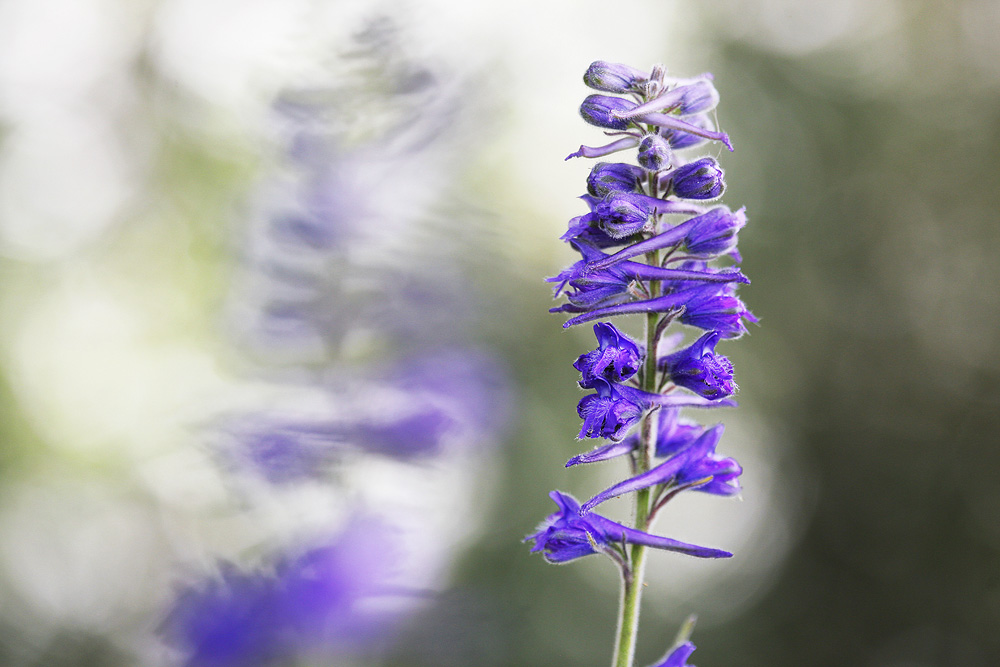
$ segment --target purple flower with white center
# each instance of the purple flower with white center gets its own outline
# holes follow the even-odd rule
[[[524,541],[533,541],[532,553],[541,552],[548,562],[559,564],[601,552],[607,553],[622,549],[624,545],[639,544],[653,548],[676,552],[702,558],[727,558],[733,555],[726,551],[694,545],[632,529],[597,514],[582,515],[579,503],[571,495],[554,490],[548,495],[558,505],[558,510],[549,516],[536,528],[536,532],[526,537]]]
[[[672,193],[681,198],[686,199],[708,200],[718,198],[723,194],[725,186],[724,173],[714,158],[707,157],[682,165],[669,174],[669,186]]]
[[[706,398],[714,399],[731,395],[737,388],[733,380],[733,366],[729,359],[715,353],[715,348],[721,337],[720,331],[709,331],[688,347],[661,358],[658,362],[658,368],[675,384],[690,390]]]
[[[580,386],[584,388],[592,388],[593,380],[599,377],[611,382],[624,382],[634,375],[641,365],[644,355],[637,344],[619,331],[609,323],[599,323],[594,325],[594,332],[598,342],[598,349],[580,356],[574,364],[574,368],[581,372]]]

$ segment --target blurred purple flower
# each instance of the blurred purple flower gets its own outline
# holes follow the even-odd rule
[[[165,624],[166,637],[185,652],[188,667],[250,667],[286,661],[303,654],[342,654],[362,650],[391,634],[400,614],[393,607],[368,604],[371,600],[398,597],[401,592],[390,583],[400,558],[388,528],[374,519],[355,519],[333,542],[296,554],[272,559],[270,564],[255,571],[240,572],[230,564],[222,564],[218,578],[181,591]]]
[[[687,660],[696,648],[694,644],[689,641],[686,641],[670,651],[663,659],[649,667],[688,667]]]

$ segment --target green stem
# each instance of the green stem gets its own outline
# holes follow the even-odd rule
[[[633,544],[630,551],[630,567],[623,571],[618,633],[613,662],[613,667],[633,667],[635,653],[646,557],[646,546]],[[657,343],[657,314],[649,313],[646,322],[646,355],[642,389],[656,393],[658,384],[656,351]],[[642,448],[638,460],[639,473],[651,469],[656,439],[656,411],[645,414],[640,427]],[[641,489],[635,493],[635,529],[648,532],[651,516],[651,495],[649,489]],[[655,252],[646,257],[650,265],[658,265],[659,253]],[[649,285],[654,297],[659,292],[659,284],[655,282]]]

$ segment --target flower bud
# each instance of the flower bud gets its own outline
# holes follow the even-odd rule
[[[637,160],[642,167],[652,172],[658,172],[670,167],[673,159],[673,153],[667,140],[659,134],[649,134],[644,136],[640,142],[638,156]]]
[[[615,93],[626,93],[634,90],[648,79],[645,72],[623,64],[595,61],[589,67],[583,77],[584,82],[587,86],[600,91]]]
[[[649,220],[649,209],[640,198],[631,196],[627,193],[615,192],[608,199],[598,202],[595,206],[593,212],[597,219],[597,225],[610,236],[617,239],[629,236],[642,230]]]
[[[679,86],[662,96],[670,99],[673,112],[683,116],[711,111],[716,108],[719,102],[719,95],[711,80],[701,79],[684,86]]]
[[[672,191],[679,197],[686,199],[706,200],[720,197],[725,189],[724,173],[716,160],[710,157],[705,157],[677,168],[671,176]]]
[[[596,197],[604,197],[613,192],[637,192],[639,187],[639,179],[643,174],[642,170],[630,164],[618,163],[607,163],[601,162],[594,166],[587,178],[587,188],[589,193]]]
[[[622,98],[595,94],[587,97],[581,105],[580,112],[586,122],[603,128],[615,130],[626,130],[629,126],[631,121],[614,116],[614,112],[627,112],[637,106],[636,102]]]
[[[747,223],[745,208],[740,209],[734,213],[728,207],[719,206],[695,218],[696,222],[686,237],[685,242],[688,252],[693,255],[701,257],[711,257],[734,252],[737,244],[737,234]]]

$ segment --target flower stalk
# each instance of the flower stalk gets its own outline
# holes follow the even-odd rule
[[[620,610],[612,667],[634,667],[645,568],[650,547],[703,558],[730,558],[728,551],[689,544],[650,533],[655,516],[675,496],[688,490],[728,497],[738,493],[741,468],[735,460],[715,454],[724,426],[706,427],[679,416],[682,407],[735,407],[732,363],[715,350],[718,343],[746,333],[745,321],[757,321],[736,295],[737,286],[750,282],[738,269],[737,234],[746,223],[745,211],[701,204],[722,195],[725,175],[714,157],[685,158],[683,152],[714,140],[733,150],[728,135],[718,130],[709,115],[720,100],[709,74],[691,79],[669,79],[661,65],[646,72],[625,65],[597,61],[588,69],[583,82],[602,93],[588,96],[579,110],[585,121],[621,137],[601,148],[582,147],[568,157],[598,158],[637,147],[637,164],[597,162],[587,180],[587,213],[572,219],[563,237],[581,256],[581,260],[549,280],[567,301],[550,311],[572,314],[563,327],[614,317],[643,314],[643,342],[634,341],[607,321],[593,325],[599,347],[576,360],[580,387],[594,392],[581,398],[577,410],[583,422],[578,438],[605,438],[611,442],[569,459],[567,467],[626,457],[631,475],[581,504],[561,491],[550,494],[560,508],[525,539],[550,562],[559,563],[598,553],[610,556],[621,572]],[[625,494],[633,500],[633,527],[614,523],[593,511],[598,505]],[[689,642],[690,622],[656,667],[684,667],[695,646]],[[673,323],[703,330],[689,345],[661,351],[668,339],[676,343],[685,336],[664,336]]]

